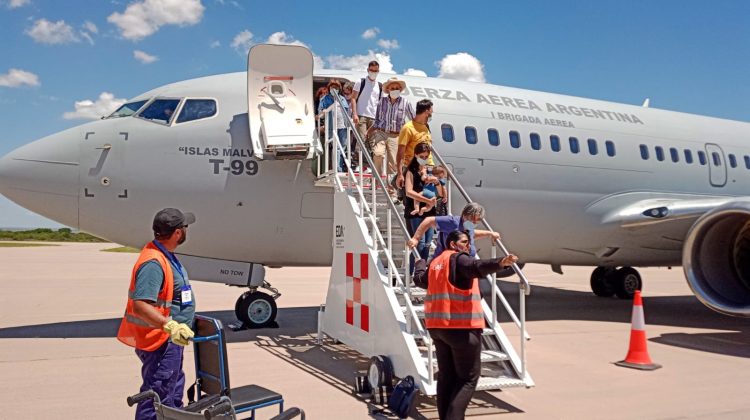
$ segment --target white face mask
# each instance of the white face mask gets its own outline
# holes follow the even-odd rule
[[[330,89],[330,93],[333,95],[337,95],[338,93],[338,89],[337,89],[333,88],[335,89]]]
[[[416,157],[418,163],[423,166],[428,164],[428,160],[417,157],[417,159]]]
[[[400,97],[401,91],[397,89],[394,89],[390,91],[389,94],[391,98],[396,99],[399,97]]]
[[[378,76],[379,72],[376,72],[368,71],[368,75],[371,80],[376,80],[377,76]]]
[[[467,220],[463,222],[463,226],[466,231],[471,231],[475,230],[475,224],[471,221]]]

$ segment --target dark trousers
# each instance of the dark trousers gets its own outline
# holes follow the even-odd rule
[[[141,392],[151,389],[155,391],[159,396],[163,405],[179,408],[183,406],[183,396],[185,381],[185,375],[182,369],[183,359],[183,347],[172,343],[168,340],[161,347],[154,351],[134,350],[142,363],[142,372],[143,383],[140,389]],[[155,407],[150,399],[137,404],[135,420],[149,420],[156,419]]]
[[[440,420],[464,420],[465,412],[476,388],[481,371],[480,355],[481,351],[481,329],[428,329],[436,348],[436,355],[438,364],[437,393],[437,406]]]

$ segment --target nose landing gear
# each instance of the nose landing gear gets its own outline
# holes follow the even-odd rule
[[[235,314],[240,321],[247,327],[252,328],[259,328],[268,326],[274,322],[277,315],[277,306],[275,301],[281,294],[266,281],[259,287],[250,287],[250,289],[239,297],[235,305]],[[263,292],[257,290],[263,288],[271,292],[271,294]]]
[[[598,267],[592,272],[590,282],[591,288],[595,295],[602,297],[611,297],[613,294],[622,299],[632,299],[636,290],[641,290],[642,286],[642,281],[638,271],[631,267],[622,267],[618,269],[611,267]]]

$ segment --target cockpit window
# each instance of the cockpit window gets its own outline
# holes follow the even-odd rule
[[[169,124],[176,109],[180,101],[179,99],[156,99],[143,110],[138,116],[142,118],[162,123]]]
[[[127,103],[123,105],[106,118],[114,118],[127,117],[132,115],[136,113],[148,100],[141,100],[138,101]]]
[[[179,123],[208,118],[216,114],[217,110],[216,100],[210,99],[187,99],[176,122]]]

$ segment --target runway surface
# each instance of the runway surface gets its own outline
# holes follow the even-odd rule
[[[687,288],[681,269],[640,269],[644,282],[644,303],[651,358],[665,367],[649,373],[612,365],[626,355],[630,330],[631,301],[595,298],[587,286],[591,268],[564,267],[565,275],[553,274],[547,266],[529,265],[525,270],[534,287],[527,303],[529,370],[537,384],[535,388],[476,394],[466,418],[489,419],[737,419],[750,417],[747,387],[750,377],[750,320],[721,316],[702,306]],[[139,363],[133,351],[114,338],[124,308],[129,276],[137,255],[99,252],[113,244],[62,244],[56,247],[0,248],[0,419],[131,419],[134,411],[125,404],[125,397],[136,392],[140,386]],[[371,419],[368,404],[352,395],[351,386],[355,372],[366,369],[366,360],[342,345],[315,346],[317,308],[325,299],[329,268],[285,268],[267,270],[269,281],[280,290],[278,328],[230,332],[228,350],[233,385],[256,383],[284,394],[287,406],[301,406],[311,419]],[[194,282],[198,312],[221,319],[225,324],[234,321],[234,302],[243,290],[222,285]],[[418,404],[419,418],[437,419],[434,401],[423,397]],[[517,285],[512,280],[502,284],[510,301],[517,302]],[[192,350],[187,350],[185,370],[189,381],[194,378]],[[519,342],[517,330],[505,323],[515,345]],[[257,418],[270,418],[274,409],[262,409]]]

